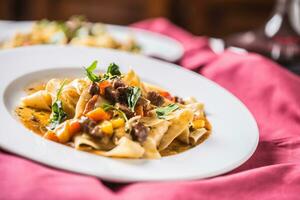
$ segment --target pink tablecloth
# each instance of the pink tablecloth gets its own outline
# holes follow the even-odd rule
[[[6,153],[0,151],[0,199],[102,199],[147,199],[151,200],[158,199],[170,200],[175,199],[217,199],[300,199],[300,78],[265,58],[255,54],[240,55],[227,51],[217,56],[207,47],[207,39],[203,37],[196,37],[175,26],[163,19],[157,19],[138,23],[134,26],[162,33],[179,40],[185,48],[185,56],[178,62],[184,67],[196,71],[215,81],[233,93],[243,101],[254,115],[258,123],[260,132],[260,141],[257,150],[250,160],[237,169],[225,175],[205,180],[177,182],[151,183],[137,183],[119,186],[113,189],[96,178],[58,170],[47,167],[17,156]]]

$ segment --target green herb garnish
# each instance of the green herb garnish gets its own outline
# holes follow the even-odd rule
[[[156,113],[158,118],[163,119],[172,112],[178,109],[180,107],[176,104],[169,104],[168,106],[164,107],[160,107],[156,109]]]
[[[137,87],[128,87],[127,100],[128,105],[130,109],[134,112],[134,110],[135,106],[141,95],[141,89]]]
[[[119,66],[114,63],[112,63],[108,66],[107,71],[106,75],[107,74],[109,74],[111,76],[120,76],[121,74],[120,69],[119,71]]]
[[[121,73],[119,69],[119,66],[114,63],[112,63],[108,66],[107,71],[104,75],[103,73],[103,77],[101,77],[97,75],[93,72],[96,69],[97,65],[97,61],[94,61],[89,67],[85,68],[86,74],[91,81],[94,82],[101,82],[105,80],[112,79],[116,78],[121,76]]]
[[[110,110],[114,110],[120,115],[127,121],[128,121],[128,120],[125,113],[119,109],[115,107],[112,105],[104,103],[102,106],[102,107],[104,110],[105,111]]]
[[[101,80],[100,77],[93,72],[96,68],[97,66],[97,61],[94,61],[89,67],[85,68],[84,68],[86,72],[87,77],[93,82],[99,82]]]
[[[57,93],[56,98],[56,99],[52,105],[52,111],[50,121],[48,127],[48,128],[52,130],[56,128],[60,123],[67,119],[67,116],[66,111],[65,113],[62,106],[62,102],[59,99],[59,97],[61,94],[63,88],[65,84],[65,82],[64,80],[60,87]]]

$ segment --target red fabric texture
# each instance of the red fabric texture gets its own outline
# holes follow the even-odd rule
[[[204,180],[173,182],[135,183],[122,185],[113,190],[107,184],[96,178],[63,171],[47,167],[17,156],[0,151],[0,199],[89,199],[147,199],[151,200],[156,199],[172,200],[189,199],[204,199],[208,200],[231,199],[300,199],[300,78],[284,69],[275,63],[257,54],[239,54],[228,51],[217,55],[210,50],[205,37],[197,37],[175,26],[165,19],[155,19],[137,23],[133,26],[161,33],[171,37],[181,42],[186,52],[178,63],[184,67],[198,72],[229,90],[243,101],[256,118],[260,133],[260,141],[257,149],[253,156],[242,166],[224,175]]]

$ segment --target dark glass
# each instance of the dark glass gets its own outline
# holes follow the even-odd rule
[[[270,18],[263,27],[259,29],[254,31],[250,31],[243,33],[235,34],[229,37],[225,40],[226,46],[233,46],[243,48],[249,51],[257,52],[266,56],[278,62],[284,66],[297,73],[300,74],[300,0],[277,0],[275,7]]]

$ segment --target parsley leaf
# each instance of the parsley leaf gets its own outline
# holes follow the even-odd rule
[[[112,63],[108,66],[107,71],[103,76],[102,78],[94,73],[93,71],[96,69],[97,65],[97,61],[94,61],[89,67],[85,68],[86,74],[91,81],[94,82],[101,82],[105,80],[112,79],[116,78],[121,76],[121,73],[119,69],[119,66],[114,63]]]
[[[114,63],[111,63],[108,68],[107,70],[107,74],[110,74],[112,76],[120,76],[121,74],[120,69],[119,71],[119,66]]]
[[[104,110],[105,111],[110,110],[114,110],[127,121],[128,121],[128,120],[125,113],[119,109],[115,107],[112,105],[104,103],[102,106],[102,107]]]
[[[128,87],[127,100],[128,105],[130,109],[134,112],[134,109],[137,102],[141,95],[141,89],[137,87]]]
[[[93,72],[96,68],[97,66],[97,61],[94,61],[89,67],[85,68],[84,68],[86,72],[86,74],[91,81],[94,82],[99,82],[101,80],[100,77]]]
[[[63,88],[65,84],[65,82],[64,80],[60,87],[57,93],[55,102],[52,105],[52,111],[50,121],[48,127],[48,128],[52,130],[56,128],[60,123],[67,119],[67,116],[66,111],[65,113],[62,106],[62,102],[59,99],[59,97],[61,94]]]
[[[156,113],[158,117],[158,118],[163,119],[172,112],[178,109],[180,107],[176,104],[169,104],[168,106],[164,107],[160,107],[156,109]]]
[[[103,76],[104,81],[105,80],[117,78],[117,77],[121,76],[121,73],[119,69],[119,66],[114,63],[112,63],[108,66],[107,71]]]

